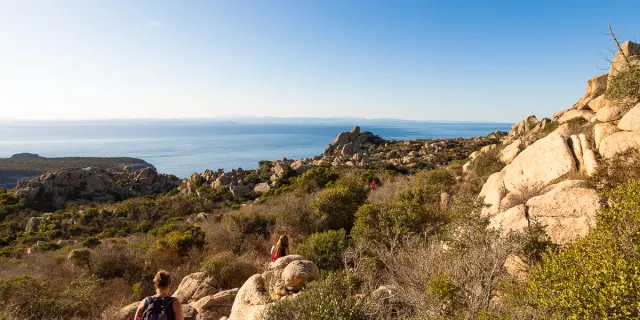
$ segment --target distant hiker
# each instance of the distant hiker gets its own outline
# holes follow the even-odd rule
[[[154,285],[156,289],[156,295],[145,298],[139,305],[135,315],[135,320],[184,320],[181,305],[179,300],[169,296],[169,291],[171,287],[171,278],[169,272],[160,269],[154,278]]]
[[[372,192],[375,188],[376,190],[377,185],[375,180],[373,180],[369,186],[369,187]]]
[[[277,260],[278,258],[289,255],[290,254],[289,249],[289,239],[287,235],[281,235],[276,245],[272,246],[271,251],[271,261],[273,262]]]

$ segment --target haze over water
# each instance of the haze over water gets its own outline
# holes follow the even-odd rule
[[[191,173],[211,169],[224,168],[228,170],[240,167],[247,169],[256,168],[258,160],[272,160],[284,157],[295,159],[320,155],[339,132],[349,130],[353,125],[340,123],[334,124],[321,123],[311,124],[252,124],[170,121],[104,121],[106,122],[26,123],[1,124],[0,129],[0,157],[8,157],[15,153],[26,152],[37,153],[44,157],[94,156],[107,157],[134,157],[143,159],[157,167],[160,172],[171,173],[181,177],[188,177]],[[484,135],[497,130],[507,131],[511,124],[495,123],[453,123],[397,122],[382,123],[378,121],[367,125],[361,125],[362,130],[370,131],[387,139],[439,138],[446,137],[470,137]]]

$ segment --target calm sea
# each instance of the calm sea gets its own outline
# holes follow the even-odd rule
[[[44,157],[97,156],[112,157],[121,156],[141,158],[154,165],[161,172],[174,174],[180,177],[188,177],[191,173],[211,169],[224,168],[228,170],[240,167],[247,169],[256,168],[258,160],[271,160],[285,157],[295,159],[319,155],[339,132],[348,130],[353,126],[347,123],[285,124],[252,124],[170,121],[114,121],[108,122],[27,123],[0,123],[0,157],[8,157],[16,153],[24,152],[37,153]],[[451,123],[390,121],[387,125],[382,120],[361,125],[362,130],[370,131],[386,139],[396,139],[466,137],[485,135],[496,130],[508,131],[512,124],[496,123]]]

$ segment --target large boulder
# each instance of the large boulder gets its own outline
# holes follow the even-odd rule
[[[596,115],[592,112],[587,110],[580,110],[572,109],[563,114],[558,120],[560,124],[564,123],[576,118],[583,118],[588,121],[589,121]]]
[[[640,149],[640,132],[628,132],[625,131],[612,134],[604,138],[600,143],[599,147],[599,151],[602,156],[606,158],[611,158],[617,154],[624,152],[631,149]]]
[[[246,197],[249,192],[251,191],[250,188],[242,183],[239,183],[238,185],[232,186],[229,187],[232,194],[235,199],[240,199]]]
[[[539,222],[545,228],[551,239],[554,243],[565,244],[584,236],[594,226],[596,221],[595,217],[600,208],[600,198],[595,190],[581,187],[571,188],[567,189],[562,187],[552,188],[546,193],[529,199],[526,204],[529,219]]]
[[[310,281],[317,279],[319,275],[319,271],[317,267],[313,262],[306,260],[300,256],[292,255],[279,258],[274,262],[270,264],[268,269],[264,273],[254,275],[247,280],[239,290],[234,301],[229,320],[263,320],[265,316],[265,310],[274,303],[282,299],[295,299],[297,296],[297,291],[301,286]]]
[[[605,93],[607,88],[608,72],[591,78],[587,80],[588,85],[586,94],[595,97],[599,96]]]
[[[216,320],[231,314],[231,310],[236,296],[239,290],[238,288],[219,292],[214,295],[206,296],[190,304],[197,312],[198,318],[202,320],[211,319]]]
[[[500,202],[502,198],[506,192],[504,185],[504,178],[505,174],[504,170],[490,175],[479,193],[479,197],[484,198],[484,203],[485,205],[482,209],[482,216],[492,216],[496,214],[500,211]]]
[[[197,272],[184,277],[173,295],[176,298],[182,303],[187,303],[191,301],[198,300],[204,297],[217,293],[216,282],[204,272]]]
[[[619,131],[620,131],[617,126],[609,123],[599,123],[594,125],[594,141],[596,149],[599,149],[600,144],[603,139]]]
[[[627,112],[620,120],[618,124],[618,128],[622,130],[632,131],[636,131],[640,130],[640,103],[634,107]]]
[[[600,122],[609,122],[616,121],[621,119],[625,113],[625,109],[618,104],[611,103],[603,107],[598,110],[595,116],[596,120]]]
[[[603,94],[592,100],[588,103],[588,107],[595,112],[597,112],[601,109],[609,104],[609,102],[605,95]]]
[[[134,318],[136,312],[138,307],[140,304],[140,302],[134,302],[122,308],[114,314],[108,315],[104,314],[102,319],[124,320],[130,320]]]
[[[559,134],[554,132],[537,141],[524,150],[515,158],[511,164],[506,167],[504,181],[506,189],[512,192],[519,192],[520,190],[529,189],[549,184],[552,181],[569,173],[576,171],[576,164],[572,153],[565,138]]]
[[[509,209],[494,216],[490,219],[489,228],[500,230],[503,235],[505,235],[512,231],[521,231],[529,225],[529,221],[527,220],[526,211],[525,205],[521,204]]]
[[[610,84],[614,77],[621,72],[627,71],[629,67],[628,63],[625,59],[625,55],[629,61],[629,63],[633,64],[637,63],[640,59],[640,45],[636,43],[629,41],[625,41],[621,46],[622,52],[618,51],[614,57],[609,72],[608,82]]]
[[[299,290],[302,285],[307,282],[319,279],[319,270],[317,266],[313,262],[305,260],[299,260],[291,263],[287,265],[283,271],[281,276],[287,289],[293,291]]]
[[[506,164],[510,164],[520,151],[521,149],[522,142],[520,139],[516,139],[515,141],[508,145],[502,150],[501,151],[499,156],[501,161]]]
[[[343,145],[349,143],[350,137],[350,132],[342,132],[338,134],[338,136],[334,139],[333,144],[336,145]]]
[[[38,232],[39,227],[43,219],[42,217],[30,217],[28,221],[25,230],[25,232],[30,233],[34,233]]]
[[[264,182],[262,183],[255,184],[254,191],[259,194],[263,194],[269,191],[271,188],[268,182]]]

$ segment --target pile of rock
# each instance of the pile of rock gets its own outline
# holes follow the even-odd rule
[[[222,291],[217,291],[215,280],[201,272],[188,275],[183,279],[173,295],[181,304],[186,320],[217,320],[222,319],[237,320],[254,320],[263,319],[265,310],[272,304],[281,299],[295,299],[299,289],[308,282],[319,278],[319,269],[314,263],[296,255],[281,257],[270,265],[266,272],[254,275],[247,280],[240,289],[234,289]],[[140,302],[135,302],[121,309],[114,315],[108,315],[107,319],[126,320],[132,319]]]
[[[215,172],[208,169],[201,173],[193,173],[188,179],[184,179],[179,188],[182,193],[200,195],[201,188],[212,188],[218,190],[224,188],[228,188],[235,199],[253,198],[267,192],[271,189],[280,187],[282,180],[288,176],[290,171],[294,171],[297,174],[301,174],[322,163],[308,158],[304,158],[299,160],[291,160],[285,158],[264,163],[268,168],[269,174],[269,179],[265,179],[259,175],[254,174],[249,178],[250,171],[246,171],[241,168],[231,170],[227,172],[223,169],[219,169]]]
[[[247,280],[238,292],[236,297],[228,320],[255,320],[264,319],[264,314],[268,307],[274,303],[282,299],[295,299],[298,291],[307,282],[315,280],[319,278],[319,268],[312,262],[304,259],[304,257],[296,255],[291,255],[280,258],[270,265],[267,271],[261,274],[254,275]]]
[[[128,198],[166,192],[178,185],[179,181],[175,176],[160,174],[152,167],[148,167],[135,172],[128,170],[89,168],[72,168],[46,172],[38,177],[23,180],[18,182],[17,186],[12,190],[15,195],[24,197],[27,203],[63,208],[69,203],[85,204],[91,202],[121,201]]]
[[[534,222],[541,223],[554,242],[564,244],[586,235],[595,224],[595,217],[601,206],[600,199],[596,191],[587,187],[584,180],[574,178],[590,176],[597,170],[600,159],[613,157],[630,149],[640,149],[640,104],[629,108],[608,100],[605,93],[611,79],[621,69],[612,67],[608,74],[596,76],[588,80],[587,92],[571,109],[557,113],[552,117],[559,127],[545,137],[538,139],[538,133],[550,124],[547,120],[539,121],[532,115],[514,125],[500,148],[500,158],[506,165],[503,170],[490,176],[480,192],[486,206],[481,212],[491,217],[491,227],[499,229],[506,233],[512,230],[521,230]],[[630,60],[640,62],[640,45],[627,41],[622,47]],[[571,127],[569,122],[581,117],[578,127]],[[614,59],[614,66],[623,59],[619,51]]]

